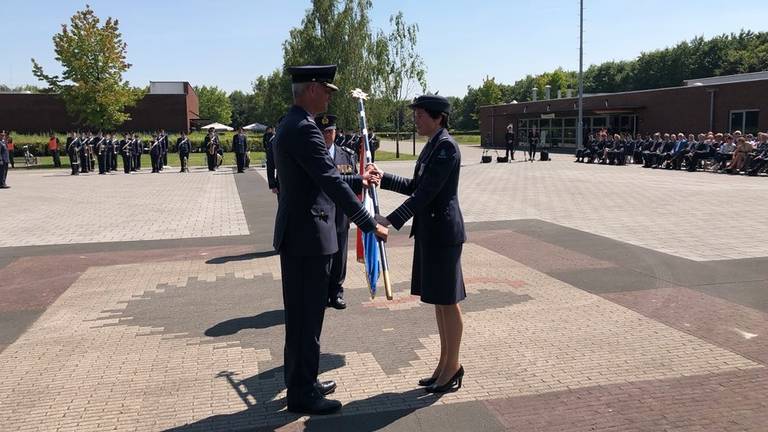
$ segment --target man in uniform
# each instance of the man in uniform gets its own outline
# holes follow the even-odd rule
[[[7,149],[5,130],[0,133],[0,189],[4,189],[11,188],[6,183],[8,170],[12,157]]]
[[[515,145],[516,147],[514,128],[512,124],[507,125],[507,130],[505,134],[505,139],[506,149],[505,156],[508,162],[514,161]]]
[[[239,127],[237,133],[233,136],[232,145],[233,152],[235,153],[237,169],[237,173],[243,173],[244,171],[245,161],[247,149],[247,138],[242,127]]]
[[[153,137],[149,152],[150,154],[152,169],[152,173],[159,173],[161,169],[160,165],[162,165],[162,137],[158,134],[157,136]]]
[[[107,156],[106,145],[106,138],[102,136],[102,132],[98,131],[96,138],[93,141],[93,150],[96,155],[98,170],[100,175],[104,175],[106,172],[106,160]]]
[[[381,238],[386,239],[389,230],[375,222],[350,187],[339,174],[326,148],[324,138],[312,116],[326,111],[332,92],[338,89],[331,83],[337,68],[333,66],[290,67],[287,72],[291,75],[294,104],[281,123],[273,144],[276,167],[280,174],[280,190],[273,245],[280,255],[285,319],[285,332],[284,371],[287,390],[287,408],[290,412],[313,414],[330,414],[342,408],[340,402],[324,398],[337,387],[333,382],[321,383],[317,381],[320,349],[319,343],[326,304],[332,257],[339,250],[335,222],[336,211],[343,211],[359,227],[366,232],[374,231]],[[353,184],[357,190],[364,186],[366,179],[360,177]],[[374,180],[369,173],[366,181]]]
[[[79,175],[79,159],[80,147],[82,144],[79,136],[74,132],[67,140],[67,145],[66,149],[69,159],[70,159],[71,175]]]
[[[132,150],[132,154],[133,162],[131,168],[132,171],[139,171],[141,168],[141,157],[144,151],[142,143],[138,133],[133,133]]]
[[[107,133],[104,140],[103,147],[102,147],[105,153],[104,161],[105,159],[105,171],[108,173],[114,170],[112,166],[116,163],[115,156],[116,153],[115,144],[112,139],[111,134]]]
[[[219,146],[219,141],[218,137],[215,132],[215,130],[212,126],[208,131],[208,133],[204,140],[203,147],[206,154],[208,170],[211,171],[215,171],[217,164],[217,157]]]
[[[130,174],[132,170],[132,144],[129,132],[124,134],[123,140],[116,141],[115,147],[117,152],[121,155],[125,174]]]
[[[343,298],[343,284],[346,274],[348,245],[349,219],[342,211],[337,211],[335,220],[337,235],[337,241],[339,249],[333,256],[328,291],[328,306],[341,310],[346,308],[346,303]],[[351,150],[335,144],[336,136],[336,116],[330,115],[315,116],[315,122],[322,131],[326,147],[338,170],[342,177],[352,175],[357,173],[355,161]]]
[[[7,153],[8,153],[9,161],[6,165],[6,176],[9,162],[11,168],[15,168],[14,161],[14,154],[15,146],[10,136],[10,133],[6,133],[5,131],[1,131],[4,137],[3,140],[4,140]]]
[[[189,172],[188,165],[189,162],[188,159],[191,152],[191,144],[189,140],[185,131],[181,131],[180,137],[178,138],[176,143],[179,154],[181,168],[180,172]]]
[[[162,171],[163,167],[168,165],[167,155],[168,153],[168,137],[164,130],[165,129],[161,129],[159,133],[160,137],[161,153],[161,162],[159,165],[159,170]]]
[[[91,172],[95,170],[97,166],[96,153],[95,148],[96,144],[102,139],[98,136],[93,136],[93,133],[89,132],[89,140],[88,151],[89,155],[88,160],[88,171]]]
[[[264,136],[264,145],[266,156],[266,165],[268,186],[275,195],[279,194],[279,184],[276,171],[273,148],[273,143],[275,135],[270,126]],[[282,121],[283,117],[278,120],[278,125]]]
[[[78,148],[78,155],[79,161],[80,173],[88,173],[88,146],[92,137],[92,136],[89,137],[84,131],[81,135],[81,142]]]

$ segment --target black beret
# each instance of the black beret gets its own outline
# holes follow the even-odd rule
[[[337,117],[333,115],[319,114],[321,115],[316,116],[314,120],[318,127],[322,130],[332,129],[336,129],[336,123]]]
[[[431,111],[444,113],[448,114],[450,111],[450,103],[447,98],[437,95],[423,95],[414,99],[413,103],[408,107],[413,108],[422,108]]]
[[[287,68],[287,72],[291,75],[292,83],[318,82],[335,91],[339,88],[332,84],[336,73],[337,65],[307,65],[305,66],[296,66]]]

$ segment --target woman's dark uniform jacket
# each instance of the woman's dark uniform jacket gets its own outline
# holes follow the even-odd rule
[[[422,297],[422,301],[434,304],[455,304],[466,297],[460,261],[462,246],[466,239],[463,219],[458,200],[458,187],[461,159],[458,145],[445,129],[441,129],[425,146],[417,161],[413,179],[408,179],[386,172],[380,187],[410,196],[404,203],[386,217],[398,231],[410,218],[414,218],[410,236],[415,238],[411,293]]]

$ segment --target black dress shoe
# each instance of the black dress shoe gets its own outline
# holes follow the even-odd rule
[[[315,385],[315,387],[318,391],[320,393],[324,396],[332,393],[336,390],[337,386],[336,382],[332,380],[328,381],[322,381],[322,382],[318,380]]]
[[[346,309],[347,306],[345,300],[341,297],[337,297],[329,300],[329,305],[335,309],[340,310]]]
[[[327,399],[319,394],[314,397],[296,401],[289,401],[287,405],[287,410],[293,413],[303,414],[324,415],[335,413],[341,409],[342,405],[338,400]]]
[[[427,387],[435,383],[437,379],[437,377],[428,377],[430,378],[425,378],[421,379],[418,381],[418,385],[423,387]]]
[[[437,385],[436,382],[425,388],[426,392],[431,393],[445,393],[458,391],[461,387],[464,374],[463,365],[459,369],[449,381],[442,385]]]

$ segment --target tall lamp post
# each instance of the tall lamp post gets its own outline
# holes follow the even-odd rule
[[[583,118],[583,19],[584,5],[583,7],[584,0],[580,0],[580,14],[579,37],[579,66],[578,83],[579,87],[578,92],[578,120],[577,143],[577,148],[583,148],[583,135],[584,131]]]

